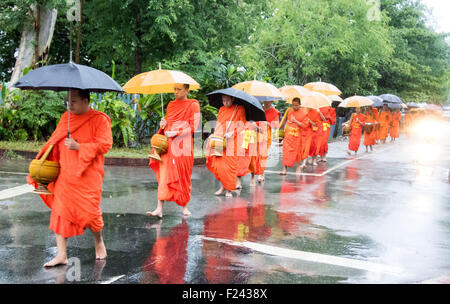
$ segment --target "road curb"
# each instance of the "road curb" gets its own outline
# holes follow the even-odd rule
[[[131,158],[109,157],[105,157],[105,165],[116,166],[122,166],[139,167],[143,166],[147,167],[149,163],[149,158]],[[6,158],[7,151],[10,151],[27,159],[31,160],[35,158],[38,152],[34,151],[18,150],[4,149],[0,149],[0,158]],[[195,157],[194,160],[194,165],[204,165],[206,162],[206,157]]]

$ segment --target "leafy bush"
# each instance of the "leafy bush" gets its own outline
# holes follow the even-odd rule
[[[14,89],[6,94],[5,98],[0,106],[0,140],[25,140],[30,139],[35,141],[47,139],[55,129],[59,119],[66,109],[63,101],[67,95],[66,91],[58,93],[51,91],[38,91]]]
[[[109,116],[111,120],[111,125],[114,143],[114,145],[128,147],[130,143],[134,142],[137,134],[133,128],[136,116],[135,111],[119,97],[120,96],[116,93],[109,92],[102,95],[93,94],[91,97],[93,101],[92,106],[93,109],[103,112]]]

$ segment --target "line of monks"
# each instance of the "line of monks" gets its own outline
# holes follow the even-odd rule
[[[361,108],[357,107],[349,120],[344,125],[350,128],[349,137],[348,153],[350,156],[352,151],[356,155],[361,143],[361,139],[364,132],[364,137],[363,144],[366,148],[366,152],[373,150],[373,146],[379,143],[385,143],[388,136],[390,135],[392,141],[393,141],[400,136],[400,130],[401,114],[399,109],[394,109],[393,113],[391,111],[385,103],[380,111],[377,108],[367,107],[364,114],[361,112]]]
[[[49,145],[55,146],[48,160],[60,162],[60,172],[56,181],[47,186],[54,195],[40,195],[44,202],[51,210],[50,224],[49,229],[55,232],[58,251],[56,257],[44,265],[53,266],[67,263],[66,243],[68,238],[82,234],[87,227],[93,232],[96,256],[97,259],[105,259],[107,255],[101,232],[104,225],[100,207],[104,169],[104,156],[112,146],[111,120],[103,113],[90,108],[89,92],[74,89],[69,92],[69,111],[63,114],[54,132],[49,140],[38,154],[37,159],[44,153]],[[302,107],[298,98],[292,100],[292,107],[288,109],[280,123],[280,112],[274,108],[270,102],[264,102],[264,108],[267,121],[247,122],[244,107],[235,103],[234,97],[222,95],[223,106],[219,109],[216,126],[213,135],[226,138],[226,145],[219,155],[211,146],[209,140],[206,149],[206,166],[221,184],[221,188],[214,194],[232,196],[232,191],[242,188],[242,177],[251,173],[251,185],[255,184],[255,175],[258,175],[258,181],[262,183],[272,139],[272,133],[284,128],[283,151],[282,163],[284,167],[282,174],[286,174],[287,168],[297,164],[297,172],[303,170],[309,157],[311,165],[316,165],[318,161],[326,162],[330,126],[336,123],[336,116],[334,108],[328,107],[317,110]],[[174,99],[168,104],[165,117],[160,122],[159,134],[164,134],[168,139],[169,143],[167,152],[161,155],[161,161],[151,159],[149,165],[155,173],[158,184],[156,209],[145,214],[159,218],[163,217],[163,203],[171,201],[182,207],[182,214],[187,217],[191,214],[187,207],[191,197],[191,178],[194,160],[193,153],[193,134],[200,122],[200,103],[196,100],[187,98],[190,85],[174,84]],[[388,110],[383,109],[379,114],[373,109],[363,115],[358,107],[355,114],[350,121],[351,127],[349,149],[354,151],[358,150],[364,124],[376,121],[380,124],[376,139],[385,141],[389,125],[392,138],[398,137],[399,129],[400,113],[391,114]],[[365,145],[374,146],[375,136],[366,134]],[[27,182],[35,187],[39,185],[28,175]]]

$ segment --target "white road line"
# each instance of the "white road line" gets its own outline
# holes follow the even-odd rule
[[[315,176],[319,177],[323,175],[324,174],[312,173],[306,173],[302,172],[302,173],[291,172],[287,172],[286,174],[291,175],[295,175],[299,176],[302,175]],[[279,174],[283,171],[276,171],[266,170],[263,172],[271,174]]]
[[[277,256],[307,261],[351,268],[373,272],[398,275],[404,271],[399,267],[352,259],[333,256],[315,253],[301,251],[278,247],[246,241],[242,242],[238,242],[225,239],[212,238],[204,236],[199,236],[200,238],[208,241],[212,241],[224,243],[234,246],[246,247],[247,248],[270,255]]]
[[[125,276],[125,275],[126,274],[122,275],[110,278],[111,279],[102,282],[99,284],[110,284],[116,281]]]
[[[21,195],[27,193],[28,193],[34,190],[34,187],[28,184],[26,184],[12,188],[0,191],[0,200],[6,199]]]
[[[10,174],[21,175],[25,175],[25,176],[29,174],[30,173],[16,172],[0,171],[0,174]]]

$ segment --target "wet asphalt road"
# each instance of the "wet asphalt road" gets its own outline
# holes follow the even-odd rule
[[[146,217],[145,212],[155,209],[157,184],[151,168],[106,167],[102,205],[105,224],[103,234],[108,252],[107,261],[95,261],[92,234],[87,230],[84,235],[69,239],[68,246],[70,265],[45,270],[42,265],[56,254],[55,237],[48,227],[50,212],[37,195],[28,193],[0,200],[0,283],[244,283],[419,283],[440,279],[450,283],[450,138],[450,122],[446,122],[437,137],[430,141],[402,136],[398,141],[375,146],[375,152],[365,153],[362,145],[358,157],[348,157],[346,153],[347,141],[330,142],[328,162],[309,168],[301,175],[289,174],[283,177],[277,173],[281,170],[280,151],[273,145],[265,184],[249,187],[249,174],[244,179],[243,190],[232,198],[216,197],[212,194],[220,187],[211,173],[203,166],[194,167],[192,178],[192,197],[189,207],[193,215],[187,218],[181,217],[181,208],[172,203],[166,203],[162,220]],[[29,161],[21,160],[0,160],[0,191],[23,185]]]

